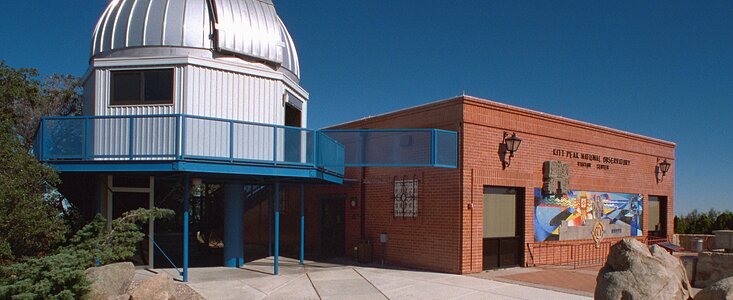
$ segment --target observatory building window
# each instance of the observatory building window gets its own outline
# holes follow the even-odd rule
[[[110,103],[113,105],[134,105],[157,104],[173,104],[173,69],[159,69],[155,70],[137,70],[111,71],[111,86]]]

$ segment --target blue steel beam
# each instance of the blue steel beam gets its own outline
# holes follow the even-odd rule
[[[169,161],[142,160],[138,161],[87,161],[89,162],[51,161],[48,162],[54,170],[61,172],[185,172],[218,174],[285,177],[311,179],[319,179],[334,183],[341,184],[343,180],[342,176],[333,174],[310,168],[294,167],[283,165],[274,166],[221,163],[194,161]]]

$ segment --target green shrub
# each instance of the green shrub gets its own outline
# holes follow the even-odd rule
[[[84,274],[85,269],[94,266],[96,261],[107,264],[125,260],[134,255],[138,243],[144,239],[145,235],[137,225],[152,219],[171,217],[175,213],[171,210],[155,208],[151,210],[145,209],[138,209],[124,213],[122,217],[113,220],[111,230],[107,230],[106,221],[101,215],[97,215],[94,220],[77,232],[70,240],[68,245],[59,249],[56,253],[42,257],[29,259],[0,269],[0,298],[5,299],[78,299],[86,293],[88,286]]]

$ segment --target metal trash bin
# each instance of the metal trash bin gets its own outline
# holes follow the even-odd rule
[[[691,240],[692,244],[692,250],[693,250],[698,253],[701,253],[703,250],[704,239],[700,238],[694,238]]]

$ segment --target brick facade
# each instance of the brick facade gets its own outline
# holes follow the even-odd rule
[[[312,187],[308,193],[309,203],[317,203],[317,198],[326,194],[343,194],[346,199],[357,199],[365,214],[365,237],[371,240],[374,246],[374,257],[377,261],[384,255],[386,263],[452,273],[473,273],[482,271],[483,239],[483,187],[488,186],[516,187],[524,189],[523,246],[523,264],[537,263],[541,258],[532,253],[526,243],[534,243],[534,189],[543,187],[543,162],[550,160],[559,160],[570,164],[570,189],[637,194],[661,196],[667,196],[666,233],[670,237],[673,232],[674,172],[674,156],[675,144],[668,142],[468,96],[454,98],[336,126],[336,128],[436,128],[457,131],[459,135],[459,169],[423,168],[348,168],[346,178],[349,183],[339,187]],[[404,178],[418,178],[419,184],[418,216],[413,218],[393,217],[393,181]],[[609,169],[586,168],[576,164],[581,160],[553,155],[553,148],[621,158],[631,161],[630,165],[609,164]],[[347,207],[345,219],[346,225],[345,251],[349,255],[361,237],[361,209]],[[504,132],[515,132],[523,141],[508,169],[502,169],[499,151]],[[659,159],[666,159],[673,164],[662,182],[657,182],[655,171]],[[379,233],[388,233],[389,240],[384,250],[379,242]],[[590,242],[586,241],[546,242],[546,244],[577,244]],[[646,237],[648,213],[645,209],[642,222]]]

